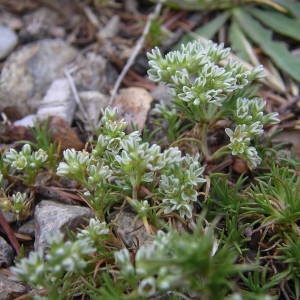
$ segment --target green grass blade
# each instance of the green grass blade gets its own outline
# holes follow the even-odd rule
[[[233,51],[242,59],[248,62],[252,62],[251,57],[251,56],[248,51],[253,51],[253,49],[242,31],[237,23],[233,21],[230,26],[229,29],[229,36],[230,45]]]
[[[228,19],[230,14],[228,12],[224,12],[220,14],[215,18],[206,24],[206,25],[199,27],[190,34],[185,35],[176,45],[174,48],[178,49],[182,43],[185,44],[190,41],[195,39],[195,35],[198,35],[204,37],[208,39],[212,39],[212,38],[224,24],[227,20]]]
[[[252,15],[254,17],[264,24],[265,25],[269,27],[275,31],[281,34],[299,41],[300,39],[300,21],[289,17],[281,13],[273,11],[262,10],[260,9],[253,8],[248,10]]]
[[[272,42],[272,32],[266,29],[248,13],[242,9],[235,9],[233,12],[235,19],[248,37],[256,43],[262,50],[266,54],[270,57],[279,68],[287,73],[296,80],[300,82],[300,60],[291,54],[288,50],[285,44],[281,42]]]

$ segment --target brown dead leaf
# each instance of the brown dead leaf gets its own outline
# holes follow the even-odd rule
[[[9,124],[2,124],[0,128],[0,142],[7,143],[12,143],[16,141],[25,140],[32,141],[33,143],[34,139],[31,131],[29,128],[22,126],[15,125]]]
[[[129,87],[131,88],[121,89],[120,93],[114,101],[112,106],[117,107],[120,116],[125,119],[129,126],[133,124],[137,126],[139,130],[143,129],[146,121],[148,112],[150,108],[151,103],[153,99],[149,92],[143,88],[139,87]]]
[[[73,192],[68,192],[68,191],[61,188],[48,186],[38,186],[36,189],[38,195],[43,197],[47,199],[52,199],[56,201],[70,205],[78,205],[78,202],[83,202],[81,197]]]
[[[83,144],[74,130],[69,125],[65,120],[57,116],[53,116],[49,121],[48,128],[49,128],[49,132],[53,141],[54,142],[60,145],[60,147],[61,151],[62,151],[69,148],[73,148],[76,150],[81,150],[84,148],[84,144]]]

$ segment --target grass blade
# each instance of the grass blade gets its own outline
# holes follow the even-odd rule
[[[230,45],[233,51],[235,51],[238,56],[242,59],[246,61],[250,62],[255,65],[259,65],[260,64],[256,56],[252,47],[242,31],[237,23],[233,21],[230,26],[229,29],[229,37]]]

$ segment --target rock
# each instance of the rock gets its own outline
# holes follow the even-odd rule
[[[58,14],[58,12],[47,7],[41,7],[34,11],[27,14],[23,16],[24,25],[19,34],[20,39],[27,42],[37,40],[42,38],[51,37],[57,37],[64,38],[65,34],[65,31],[62,26],[64,21],[62,15]],[[57,36],[56,32],[60,32],[59,36]]]
[[[2,213],[4,217],[7,222],[8,223],[10,224],[15,222],[17,221],[17,217],[16,213],[9,211],[2,211]]]
[[[16,126],[33,127],[37,121],[37,115],[35,114],[31,114],[26,116],[25,117],[14,122],[13,124]]]
[[[0,273],[0,300],[12,300],[17,298],[17,297],[22,295],[26,293],[27,291],[26,287],[20,283],[9,279],[8,277],[3,274]]]
[[[108,89],[106,81],[106,72],[107,62],[105,58],[100,55],[96,54],[93,52],[89,52],[84,56],[78,56],[78,57],[74,65],[78,68],[72,75],[77,88],[79,91],[96,90],[106,93]]]
[[[26,222],[18,229],[18,233],[30,236],[30,237],[34,237],[35,235],[35,224],[34,219],[32,219]]]
[[[142,130],[146,121],[148,112],[150,109],[151,103],[153,99],[149,92],[143,88],[139,87],[129,87],[131,88],[121,89],[119,94],[116,98],[112,106],[117,107],[120,116],[126,120],[129,125],[133,124],[137,125],[138,129]]]
[[[77,56],[78,52],[62,40],[56,39],[52,40],[48,39],[25,45],[17,51],[16,51],[5,61],[0,78],[0,110],[6,107],[15,106],[20,110],[22,117],[30,113],[35,113],[39,103],[52,81],[63,76],[65,67]]]
[[[8,56],[13,49],[14,49],[18,42],[18,37],[15,32],[8,27],[0,24],[0,60]]]
[[[7,243],[5,239],[0,236],[0,268],[3,267],[8,267],[12,264],[14,256],[14,252],[11,246]]]
[[[136,214],[130,211],[122,211],[112,220],[117,226],[116,233],[121,239],[128,248],[134,247],[139,247],[147,242],[153,241],[153,236],[148,233],[147,232],[141,220],[137,218]]]
[[[21,19],[17,16],[4,10],[0,13],[0,24],[4,25],[8,27],[12,30],[14,31],[18,31],[23,27],[23,23]]]
[[[68,79],[64,78],[54,80],[51,85],[43,99],[39,107],[37,112],[37,116],[39,120],[45,120],[51,116],[58,116],[62,118],[70,124],[71,124],[75,112],[76,104]]]
[[[109,102],[109,97],[97,91],[85,91],[79,93],[79,96],[86,113],[88,116],[91,123],[96,126],[98,124],[101,112],[101,110],[107,107]],[[80,119],[84,120],[84,118],[80,110],[79,111],[78,109],[77,114]]]
[[[43,200],[35,208],[35,213],[34,215],[36,227],[36,234],[34,247],[36,251],[40,251],[44,252],[47,246],[47,236],[51,233],[59,231],[64,232],[67,230],[73,230],[82,225],[87,224],[89,218],[93,217],[93,213],[91,209],[85,207],[61,204],[53,201]]]

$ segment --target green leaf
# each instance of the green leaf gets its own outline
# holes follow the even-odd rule
[[[229,28],[229,37],[230,45],[232,49],[239,57],[248,62],[251,62],[251,58],[249,54],[249,50],[253,51],[251,46],[245,36],[236,22],[232,22]]]
[[[264,10],[252,8],[248,10],[254,17],[258,19],[265,25],[269,27],[275,31],[281,34],[289,37],[299,41],[300,39],[300,21],[286,16],[284,14],[277,12],[268,10]]]
[[[292,55],[288,50],[285,44],[281,42],[272,42],[272,31],[268,30],[261,26],[259,22],[252,18],[250,14],[245,11],[241,9],[236,9],[232,11],[235,19],[248,37],[252,40],[259,45],[263,52],[269,56],[279,68],[287,73],[296,80],[300,82],[300,59]]]
[[[185,44],[190,41],[195,39],[196,34],[200,36],[204,37],[208,39],[211,39],[225,23],[229,17],[230,14],[227,12],[223,12],[216,17],[205,25],[197,28],[198,29],[194,30],[192,34],[188,34],[183,37],[175,47],[177,50],[182,43]]]
[[[211,39],[219,30],[224,24],[227,20],[230,14],[227,12],[223,12],[216,17],[205,25],[198,28],[194,31],[197,34],[208,39]]]
[[[287,9],[290,14],[300,19],[300,3],[292,0],[272,0],[275,2],[279,4],[283,7]]]

